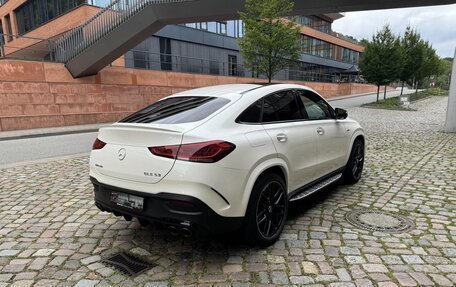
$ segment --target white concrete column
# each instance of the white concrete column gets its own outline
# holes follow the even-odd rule
[[[456,49],[455,52],[455,56],[453,59],[453,65],[450,86],[448,104],[446,121],[445,126],[445,132],[450,133],[456,133]]]

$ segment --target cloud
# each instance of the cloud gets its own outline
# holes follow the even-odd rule
[[[345,17],[334,22],[333,29],[338,32],[352,36],[360,40],[364,38],[370,39],[375,32],[382,29],[384,25],[389,24],[395,34],[403,34],[407,25],[417,28],[423,39],[429,41],[437,51],[441,57],[453,57],[455,52],[456,44],[456,5],[447,5],[445,6],[435,6],[416,8],[397,9],[357,12],[348,12]]]

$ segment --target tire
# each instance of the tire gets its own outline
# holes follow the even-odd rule
[[[266,247],[271,245],[277,241],[281,234],[288,214],[288,199],[285,182],[278,174],[267,174],[258,179],[253,188],[246,214],[244,229],[244,236],[248,243],[252,245],[258,245],[262,247]]]
[[[364,145],[361,140],[357,139],[354,143],[352,147],[351,153],[347,164],[344,171],[343,175],[345,182],[352,184],[357,182],[361,179],[364,165],[364,158],[365,154]]]

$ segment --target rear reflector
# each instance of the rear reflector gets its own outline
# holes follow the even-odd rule
[[[97,138],[93,144],[92,148],[94,149],[92,150],[98,150],[103,148],[106,144],[106,143],[102,141]]]
[[[201,211],[196,206],[189,202],[176,200],[170,200],[172,201],[167,201],[166,204],[171,210],[183,212],[193,212],[193,213]]]
[[[228,142],[222,141],[210,141],[208,142],[195,143],[189,144],[177,145],[154,147],[149,148],[152,154],[158,156],[187,161],[205,163],[213,163],[218,161],[224,158],[237,147],[233,144]]]

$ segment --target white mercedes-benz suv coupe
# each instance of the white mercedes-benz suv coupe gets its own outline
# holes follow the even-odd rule
[[[286,84],[261,85],[257,84],[233,84],[194,89],[167,97],[108,127],[101,128],[94,144],[90,159],[90,177],[94,186],[96,206],[103,211],[111,212],[128,220],[138,218],[141,224],[152,222],[165,226],[174,232],[189,236],[193,233],[215,233],[242,230],[249,242],[264,246],[274,243],[280,237],[287,215],[289,202],[302,199],[342,178],[351,183],[359,181],[363,171],[365,141],[362,127],[355,121],[348,118],[345,110],[332,108],[324,99],[313,90],[305,86]]]

